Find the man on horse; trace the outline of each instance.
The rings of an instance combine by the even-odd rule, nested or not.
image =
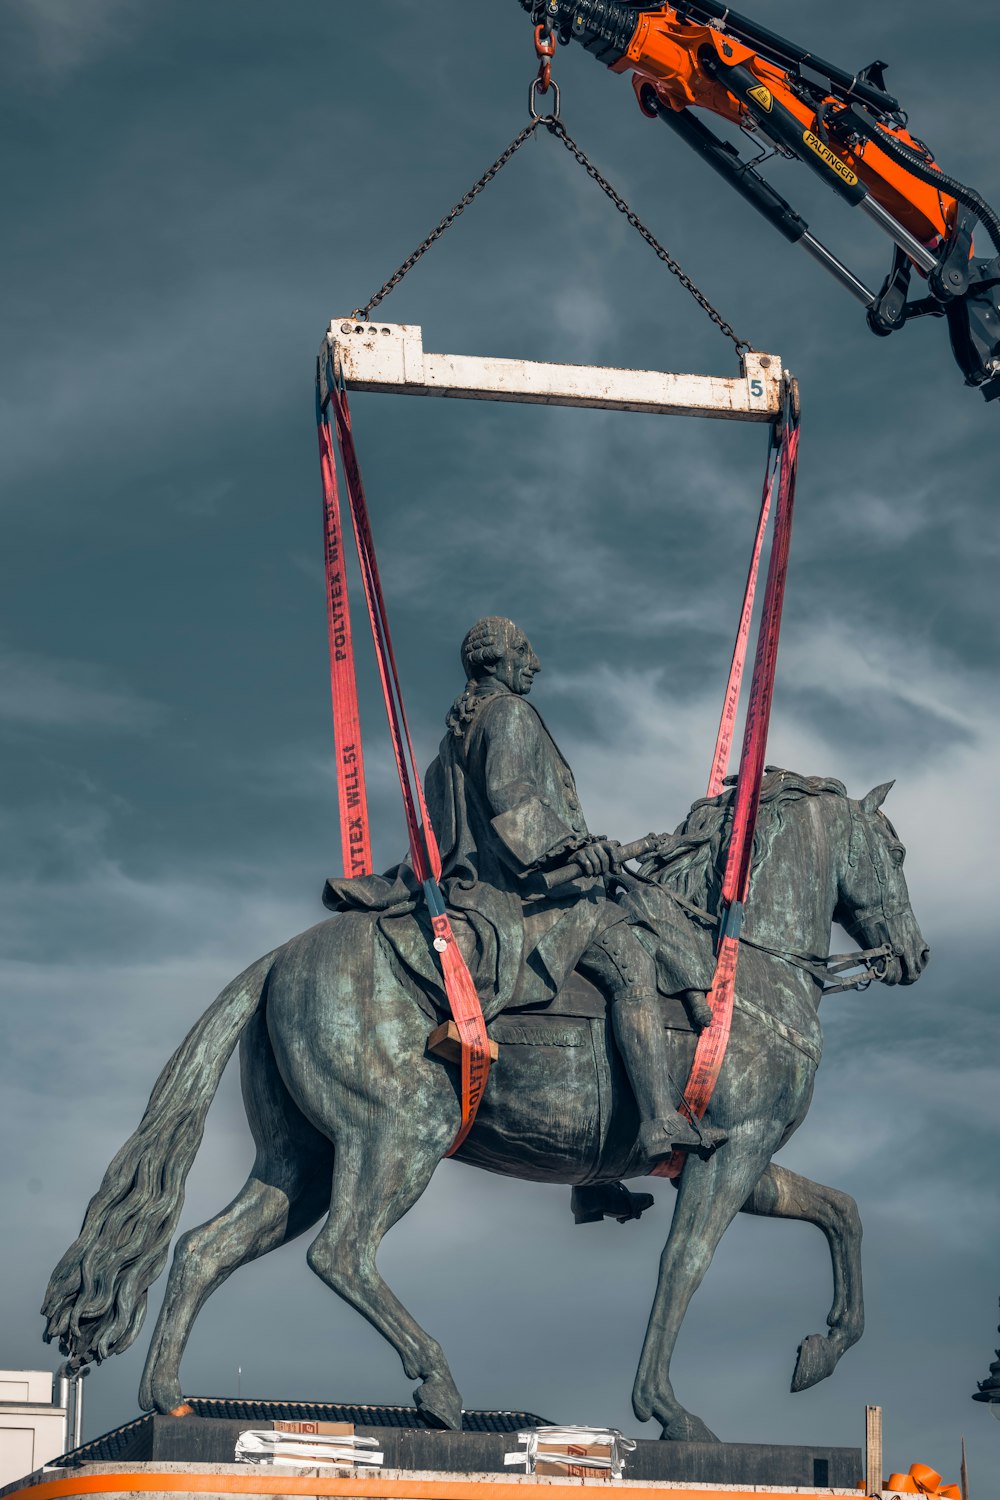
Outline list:
[[[448,732],[426,778],[427,803],[442,854],[442,885],[449,902],[471,912],[488,908],[496,893],[506,911],[515,910],[523,943],[515,1000],[521,1004],[550,1000],[578,967],[608,997],[616,1040],[641,1114],[640,1144],[650,1163],[675,1150],[709,1153],[726,1139],[722,1132],[695,1126],[677,1110],[678,1093],[670,1076],[654,958],[640,940],[626,910],[608,897],[604,880],[613,868],[616,844],[588,832],[572,772],[540,716],[527,699],[540,663],[524,632],[509,619],[489,616],[475,624],[462,642],[461,655],[468,682],[447,716]],[[580,876],[549,891],[541,878],[546,869],[577,864]]]

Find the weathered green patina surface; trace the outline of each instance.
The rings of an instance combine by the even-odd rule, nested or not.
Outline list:
[[[640,1139],[650,1164],[674,1149],[713,1149],[723,1136],[709,1125],[700,1129],[679,1113],[680,1092],[672,1078],[658,999],[677,994],[695,1016],[712,981],[712,951],[674,904],[650,924],[640,903],[616,900],[605,885],[614,863],[615,844],[589,832],[571,768],[528,696],[541,664],[525,633],[505,617],[486,617],[470,629],[460,651],[468,682],[447,716],[447,733],[427,777],[427,804],[442,856],[442,886],[479,993],[487,1021],[509,1007],[550,1006],[576,969],[599,988],[608,1004],[616,1042],[641,1112]],[[405,865],[388,877],[327,881],[323,901],[333,911],[379,910],[379,929],[414,976],[445,999],[415,876]],[[578,876],[548,890],[542,875],[571,861],[578,867]]]
[[[375,1266],[380,1239],[419,1198],[455,1136],[459,1115],[457,1068],[427,1053],[428,1018],[441,998],[435,972],[411,955],[418,921],[413,881],[404,868],[378,883],[330,883],[334,915],[255,963],[224,990],[167,1063],[137,1131],[115,1157],[46,1293],[47,1335],[84,1362],[127,1349],[142,1324],[148,1288],[163,1269],[207,1111],[226,1063],[239,1041],[244,1097],[258,1155],[248,1180],[229,1207],[179,1240],[139,1394],[143,1405],[167,1413],[181,1400],[180,1360],[203,1302],[233,1270],[324,1221],[307,1254],[310,1266],[396,1347],[422,1408],[445,1426],[460,1427],[461,1401],[442,1350],[394,1296]],[[566,763],[525,699],[535,669],[527,642],[520,692],[511,668],[511,637],[496,660],[511,679],[493,690],[476,671],[455,706],[439,764],[430,778],[450,903],[468,918],[464,940],[502,1049],[461,1159],[504,1175],[577,1185],[608,1184],[648,1171],[653,1126],[670,1104],[666,1076],[685,1078],[694,1044],[690,979],[711,971],[710,913],[716,903],[732,793],[696,804],[673,842],[638,874],[608,876],[615,854],[608,841],[590,841]],[[709,1429],[677,1400],[670,1379],[671,1356],[684,1315],[726,1228],[739,1211],[808,1220],[822,1227],[832,1250],[835,1296],[826,1331],[801,1344],[792,1388],[823,1379],[861,1333],[860,1225],[853,1199],[775,1166],[771,1158],[806,1116],[821,1050],[818,965],[826,958],[834,919],[864,948],[892,945],[881,976],[888,985],[916,981],[929,956],[906,895],[902,846],[880,808],[887,786],[854,802],[839,782],[774,771],[765,778],[731,1042],[707,1118],[706,1153],[692,1153],[683,1172],[633,1393],[638,1418],[658,1418],[667,1439],[709,1440]],[[545,867],[569,855],[582,867],[571,891],[552,899],[538,882]],[[625,1032],[634,1023],[658,1060],[650,1098]],[[609,1003],[577,972],[549,999],[575,963],[606,988]]]

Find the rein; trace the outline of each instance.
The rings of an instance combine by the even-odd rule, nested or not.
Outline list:
[[[864,991],[874,982],[883,980],[887,974],[889,960],[899,956],[898,950],[888,942],[878,947],[843,955],[830,955],[826,961],[789,951],[772,948],[750,939],[742,938],[749,946],[809,972],[822,986],[822,996],[853,990]],[[835,984],[826,984],[826,979],[831,976],[845,973],[858,965],[864,965],[861,972]]]
[[[872,982],[884,980],[888,969],[888,960],[900,956],[896,947],[889,943],[849,954],[830,955],[825,961],[820,955],[799,953],[793,950],[773,947],[751,938],[741,931],[738,940],[741,944],[808,972],[823,987],[822,994],[826,995],[852,990],[866,990]],[[658,887],[689,914],[708,927],[717,928],[718,917],[666,887]],[[829,985],[825,981],[831,976],[845,973],[859,964],[864,966],[863,972],[835,984]]]

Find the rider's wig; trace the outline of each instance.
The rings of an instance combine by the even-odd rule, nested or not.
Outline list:
[[[461,645],[461,657],[463,669],[469,682],[481,677],[483,667],[491,666],[502,659],[518,629],[514,622],[506,617],[490,616],[480,620],[468,631]]]

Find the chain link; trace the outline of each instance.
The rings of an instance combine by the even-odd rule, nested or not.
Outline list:
[[[666,249],[656,238],[635,212],[593,164],[559,119],[546,119],[545,123],[552,134],[557,137],[654,252],[724,335],[731,340],[739,356],[752,350],[752,345],[738,336],[735,331]]]
[[[541,126],[545,126],[565,147],[698,304],[710,319],[733,344],[739,357],[754,347],[738,336],[732,327],[603,175],[569,133],[557,114],[537,116],[515,137],[507,148],[363,307],[355,310],[351,317],[366,319],[399,284],[407,274]]]

